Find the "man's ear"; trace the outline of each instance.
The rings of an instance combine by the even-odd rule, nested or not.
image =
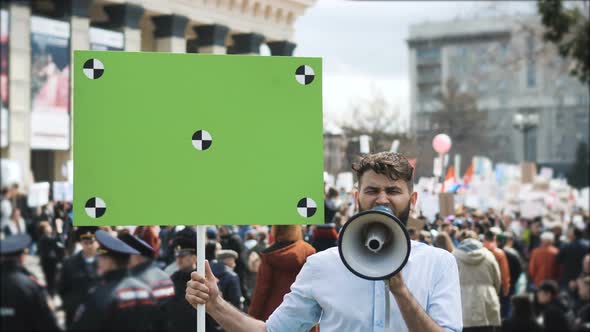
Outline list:
[[[414,209],[417,201],[418,195],[418,193],[417,192],[413,192],[411,195],[410,199],[411,207],[412,211]]]

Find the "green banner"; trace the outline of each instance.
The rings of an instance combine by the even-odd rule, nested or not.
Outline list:
[[[320,58],[271,57],[224,55],[75,51],[74,60],[74,224],[103,226],[126,225],[318,224],[323,223],[322,65]]]

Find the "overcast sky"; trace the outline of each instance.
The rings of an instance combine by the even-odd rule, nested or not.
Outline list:
[[[406,42],[409,26],[418,23],[451,20],[455,18],[468,18],[511,13],[532,13],[535,9],[535,2],[468,2],[410,1],[406,2],[394,1],[365,1],[319,0],[316,5],[308,9],[304,15],[298,19],[295,25],[295,41],[297,45],[294,56],[315,56],[323,58],[323,104],[325,117],[335,122],[350,110],[351,105],[369,97],[374,89],[385,95],[392,105],[398,105],[406,121],[409,110],[409,85],[408,52]]]

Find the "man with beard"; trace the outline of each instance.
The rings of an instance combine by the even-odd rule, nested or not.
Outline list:
[[[382,281],[365,280],[357,277],[345,267],[339,256],[338,248],[331,248],[309,257],[282,303],[265,322],[259,321],[245,315],[223,300],[219,293],[215,278],[207,263],[205,277],[193,271],[186,289],[186,299],[192,305],[205,304],[207,312],[227,331],[306,331],[319,322],[321,332],[340,331],[384,331],[387,319],[391,325],[388,329],[399,331],[462,331],[462,308],[457,265],[452,253],[411,240],[411,253],[407,263],[401,272],[391,277],[385,285]],[[354,196],[361,212],[380,206],[387,207],[396,214],[403,223],[407,223],[410,210],[416,203],[417,193],[413,192],[412,169],[407,159],[399,154],[387,152],[364,156],[353,168],[357,175],[359,190]],[[385,312],[385,292],[392,298],[389,312]]]

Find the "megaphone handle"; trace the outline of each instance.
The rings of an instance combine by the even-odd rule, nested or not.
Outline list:
[[[388,280],[383,280],[384,282],[384,286],[385,306],[385,326],[384,330],[389,332],[390,326],[390,299],[390,295],[389,284]]]

